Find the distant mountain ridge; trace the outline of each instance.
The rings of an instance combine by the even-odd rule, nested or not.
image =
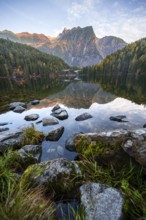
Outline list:
[[[98,63],[104,59],[108,55],[120,49],[121,49],[127,45],[127,43],[121,39],[113,36],[108,36],[101,38],[97,38],[91,25],[83,28],[77,27],[70,29],[64,28],[63,32],[56,37],[52,38],[53,37],[48,37],[43,34],[31,34],[27,32],[18,33],[16,34],[10,31],[6,30],[0,32],[0,38],[9,39],[13,41],[32,46],[38,49],[43,52],[57,56],[63,59],[67,63],[72,66],[85,66],[94,65]]]

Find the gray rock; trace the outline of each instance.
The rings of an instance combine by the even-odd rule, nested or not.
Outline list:
[[[52,110],[52,112],[53,112],[61,108],[58,104],[54,106]]]
[[[18,149],[18,154],[24,161],[25,159],[25,162],[29,161],[33,162],[32,161],[35,163],[40,161],[40,159],[42,152],[42,147],[39,145],[27,145],[23,146],[19,151]]]
[[[25,103],[21,102],[12,102],[14,103],[10,103],[9,108],[11,110],[15,109],[17,106],[21,106],[22,107],[27,108],[27,105]]]
[[[51,141],[58,141],[62,135],[64,131],[64,127],[62,126],[58,128],[50,131],[46,137],[47,142],[48,140]]]
[[[80,187],[81,199],[81,203],[83,206],[85,210],[86,216],[86,220],[94,219],[95,220],[120,220],[122,217],[122,213],[123,199],[121,193],[117,190],[115,189],[102,184],[96,183],[89,183],[85,184]]]
[[[54,111],[53,110],[53,114],[52,112],[51,115],[61,120],[64,120],[68,118],[68,114],[66,110],[62,108],[60,108],[58,109]]]
[[[117,116],[112,116],[111,115],[110,120],[120,122],[129,122],[124,120],[122,120],[126,118],[126,116],[124,115],[119,115]]]
[[[143,128],[146,128],[146,124],[145,125],[144,123]]]
[[[42,122],[42,120],[40,120],[35,123],[38,124]]]
[[[87,113],[84,113],[80,115],[75,118],[76,121],[83,121],[89,119],[93,117],[91,114]]]
[[[0,128],[0,132],[8,131],[10,129],[7,127],[5,128]]]
[[[40,103],[40,101],[38,100],[32,100],[31,103],[32,105],[36,105]]]
[[[67,194],[72,190],[73,190],[77,183],[73,182],[73,177],[79,175],[77,174],[81,174],[79,167],[75,161],[67,161],[66,159],[62,158],[57,158],[59,159],[52,160],[45,162],[41,162],[41,163],[30,166],[28,168],[24,173],[21,180],[21,184],[27,185],[26,184],[34,185],[45,186],[45,189],[50,192],[55,192],[57,196],[61,193],[61,197],[64,193]]]
[[[38,119],[39,117],[39,115],[37,114],[32,114],[25,116],[24,120],[25,119],[27,121],[33,121]]]
[[[55,125],[59,123],[59,122],[56,118],[52,117],[46,117],[48,118],[44,118],[42,119],[43,125],[44,126],[51,125]]]
[[[6,131],[4,134],[3,132],[3,136],[1,133],[0,138],[0,152],[3,153],[11,147],[14,149],[20,148],[19,147],[23,139],[23,132],[10,133],[10,132],[7,133]]]
[[[10,124],[7,122],[2,122],[1,124],[0,122],[0,126],[4,126]]]
[[[137,162],[144,166],[146,166],[146,140],[143,140],[141,141],[137,139],[129,139],[131,138],[127,139],[122,145],[122,149],[123,148],[125,152],[129,154],[129,156],[133,157]]]
[[[25,111],[25,108],[21,106],[16,106],[18,107],[14,108],[13,112],[19,113],[23,113],[21,112]]]

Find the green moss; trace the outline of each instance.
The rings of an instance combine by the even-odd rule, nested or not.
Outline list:
[[[50,179],[48,173],[48,179],[45,181],[43,181],[46,177],[44,172],[47,165],[48,168],[49,166],[50,161],[46,162],[48,163],[42,163],[29,166],[22,175],[20,183],[21,187],[28,187],[26,188],[35,187],[39,185],[40,185],[44,187],[44,192],[45,192],[50,195],[50,193],[54,193],[56,199],[61,198],[72,198],[72,193],[76,191],[77,186],[81,185],[79,180],[80,176],[78,175],[77,174],[74,166],[71,162],[67,161],[67,165],[71,171],[70,173],[62,172],[57,174],[53,176],[50,171]]]
[[[32,145],[41,143],[45,136],[44,135],[42,132],[38,131],[35,130],[34,127],[30,127],[30,128],[25,129],[23,137],[22,145]]]

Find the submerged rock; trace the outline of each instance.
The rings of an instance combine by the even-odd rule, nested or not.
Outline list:
[[[61,120],[64,120],[68,118],[68,114],[66,110],[62,108],[58,108],[60,109],[54,110],[51,114],[51,115]]]
[[[40,103],[40,101],[38,100],[32,100],[31,103],[32,105],[36,105]]]
[[[34,163],[36,163],[40,161],[40,158],[42,153],[42,149],[41,145],[27,145],[23,146],[19,151],[18,149],[18,154],[28,165]]]
[[[57,150],[56,148],[57,152],[58,156],[59,156],[63,157],[64,153],[64,148],[61,146],[57,146]]]
[[[59,106],[59,104],[57,104],[53,107],[52,112],[54,112],[62,107]]]
[[[0,126],[4,126],[9,124],[9,122],[2,122],[1,124],[0,122]]]
[[[10,129],[7,127],[5,128],[0,128],[0,132],[8,131]]]
[[[21,106],[16,106],[18,107],[14,108],[13,112],[19,113],[23,113],[21,112],[25,111],[25,108]]]
[[[76,151],[75,144],[75,139],[77,135],[80,135],[78,134],[74,134],[70,136],[65,142],[65,148],[68,150],[73,152]]]
[[[43,126],[54,125],[59,124],[59,122],[56,118],[52,117],[46,117],[48,118],[44,118],[42,119],[43,125]]]
[[[13,133],[8,132],[7,134],[7,132],[2,135],[0,135],[0,152],[3,153],[11,147],[11,148],[15,149],[19,148],[21,143],[23,139],[23,132],[19,132]]]
[[[62,135],[64,131],[64,127],[62,126],[58,128],[50,131],[46,137],[46,140],[49,141],[58,141]]]
[[[117,190],[111,187],[109,187],[103,184],[95,183],[88,183],[86,184],[85,184],[80,187],[81,199],[81,203],[83,206],[85,210],[86,216],[86,220],[94,219],[97,220],[118,220],[122,218],[122,213],[123,199],[121,193]]]
[[[32,114],[25,116],[24,120],[25,119],[27,121],[33,121],[38,119],[39,117],[39,115],[37,114]]]
[[[9,104],[9,108],[10,110],[14,110],[17,106],[20,106],[26,109],[27,107],[27,105],[23,102],[14,102]]]
[[[126,116],[124,115],[119,115],[117,116],[112,116],[111,115],[110,120],[120,122],[129,122],[124,120],[122,120],[126,118]]]
[[[42,122],[42,120],[40,120],[35,123],[38,124]]]
[[[75,118],[76,121],[83,121],[89,119],[93,117],[91,114],[87,113],[84,113],[80,115]]]
[[[50,193],[55,192],[56,196],[60,196],[69,195],[70,192],[76,188],[76,181],[74,181],[73,177],[78,176],[76,175],[81,174],[81,172],[76,162],[72,161],[67,161],[66,159],[62,158],[57,158],[59,159],[51,160],[46,162],[42,162],[28,167],[26,171],[24,173],[21,180],[21,185],[25,185],[24,186],[29,184],[31,186],[45,186],[45,190]]]

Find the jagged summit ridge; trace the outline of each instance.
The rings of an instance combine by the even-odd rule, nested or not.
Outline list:
[[[5,30],[0,33],[0,38],[10,39],[10,40],[24,44],[30,45],[40,50],[49,54],[52,54],[61,58],[71,66],[87,66],[96,64],[103,60],[106,56],[122,48],[127,45],[122,39],[111,36],[107,36],[100,39],[96,37],[92,26],[88,26],[83,28],[79,27],[75,27],[71,29],[66,28],[56,37],[48,37],[43,34],[38,34],[34,33],[32,34],[25,32],[14,34],[13,32]]]

